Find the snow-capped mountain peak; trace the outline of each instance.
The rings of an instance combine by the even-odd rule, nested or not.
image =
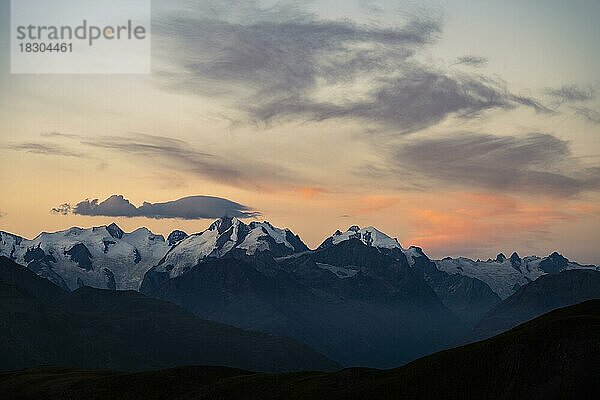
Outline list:
[[[501,252],[495,259],[488,259],[487,261],[473,260],[464,257],[454,258],[447,257],[436,262],[438,269],[453,274],[458,274],[479,279],[487,284],[497,294],[503,299],[511,295],[522,286],[546,274],[555,274],[564,270],[575,269],[591,269],[598,270],[598,267],[591,265],[583,265],[573,262],[556,252],[546,257],[529,256],[521,258],[515,251],[508,260]]]
[[[420,247],[414,246],[410,246],[408,249],[404,250],[404,253],[410,266],[412,267],[415,266],[416,259],[423,257],[428,258]]]
[[[267,221],[260,222],[254,221],[248,224],[234,217],[223,217],[215,221],[204,231],[189,236],[179,241],[167,254],[156,270],[168,271],[171,277],[178,276],[208,257],[219,258],[233,251],[250,256],[264,252],[268,252],[275,257],[285,256],[308,250],[307,246],[302,242],[300,238],[289,230],[275,227]]]
[[[167,240],[169,246],[173,246],[180,242],[182,240],[188,237],[188,235],[186,232],[179,230],[174,230],[168,235]]]
[[[388,250],[396,249],[403,250],[403,249],[397,239],[391,237],[372,226],[361,228],[356,225],[352,225],[344,232],[338,230],[331,236],[324,241],[318,248],[326,248],[348,240],[355,239],[362,241],[365,245]]]
[[[82,285],[113,289],[137,289],[146,271],[157,263],[164,255],[169,247],[162,236],[154,234],[146,228],[141,228],[127,234],[114,223],[107,226],[87,228],[72,227],[66,230],[50,233],[44,232],[31,240],[0,232],[0,254],[7,256],[60,286],[66,289],[75,289]]]
[[[246,250],[246,254],[250,255],[263,251],[273,251],[276,247],[280,248],[276,251],[278,257],[308,250],[306,246],[297,235],[295,235],[287,228],[284,229],[275,227],[267,221],[259,222],[254,221],[249,224],[250,232],[242,243],[238,247]]]
[[[124,232],[117,224],[113,222],[110,225],[106,226],[106,229],[112,237],[119,239],[123,238]]]
[[[220,234],[222,234],[228,230],[233,227],[237,227],[241,225],[246,225],[236,217],[229,217],[225,216],[216,220],[211,224],[207,230],[216,231]]]

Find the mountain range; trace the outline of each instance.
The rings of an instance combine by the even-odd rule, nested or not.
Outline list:
[[[290,230],[275,227],[268,222],[251,222],[247,224],[236,218],[223,217],[215,221],[204,231],[189,235],[180,230],[175,230],[166,238],[145,228],[126,233],[116,223],[86,229],[77,227],[51,233],[43,232],[31,240],[0,230],[0,254],[28,267],[39,275],[66,289],[73,290],[83,286],[111,289],[138,290],[147,272],[151,269],[162,270],[169,269],[170,278],[181,275],[205,259],[219,258],[232,253],[251,257],[265,252],[274,258],[289,257],[311,251],[298,236]],[[556,273],[566,269],[599,269],[592,265],[582,265],[569,260],[556,252],[546,257],[530,256],[521,258],[516,252],[508,258],[501,253],[488,261],[472,260],[464,257],[433,260],[437,269],[453,275],[460,275],[476,279],[488,285],[496,295],[503,299],[516,292],[518,288],[546,274]],[[415,258],[426,257],[422,249],[412,246],[405,250],[398,241],[373,227],[351,226],[347,231],[338,231],[324,240],[317,250],[333,246],[353,238],[385,254],[398,257],[402,252],[413,267]],[[335,274],[353,273],[353,271],[335,270]]]
[[[522,258],[515,253],[508,258],[502,254],[486,261],[463,258],[432,260],[418,247],[403,248],[398,241],[373,227],[352,226],[345,231],[338,230],[311,251],[292,230],[277,228],[267,222],[246,223],[236,218],[224,217],[214,222],[204,231],[190,235],[178,230],[171,233],[166,239],[143,228],[127,234],[115,224],[87,229],[74,228],[54,233],[43,233],[31,241],[8,233],[0,232],[0,253],[68,291],[80,291],[87,286],[103,289],[138,290],[148,297],[173,303],[202,319],[277,336],[293,338],[341,365],[390,368],[473,338],[487,337],[554,308],[597,296],[595,291],[559,290],[556,295],[565,297],[560,301],[543,303],[524,317],[505,318],[506,323],[486,328],[486,320],[525,289],[543,284],[553,276],[559,281],[586,271],[593,276],[600,275],[596,266],[580,265],[556,253],[543,258],[532,256]]]

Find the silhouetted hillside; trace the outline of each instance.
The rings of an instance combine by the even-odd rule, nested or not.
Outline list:
[[[86,287],[67,293],[25,268],[4,257],[0,257],[0,368],[4,370],[31,367],[47,364],[75,366],[85,368],[105,368],[133,370],[166,368],[182,365],[217,365],[267,371],[283,371],[307,369],[322,370],[336,369],[338,365],[295,340],[247,331],[214,322],[202,320],[170,303],[148,298],[137,292],[103,290]]]
[[[225,368],[195,367],[131,374],[103,371],[83,371],[47,368],[0,374],[0,392],[8,394],[7,399],[28,399],[32,398],[59,399],[73,398],[102,399],[318,399],[474,399],[595,399],[600,387],[600,300],[594,300],[551,312],[491,339],[435,354],[393,370],[348,369],[332,373],[310,372],[279,374],[259,374]]]

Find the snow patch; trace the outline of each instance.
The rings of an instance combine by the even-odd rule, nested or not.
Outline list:
[[[317,266],[322,269],[328,270],[335,274],[338,278],[343,279],[349,278],[355,276],[359,271],[357,267],[355,269],[350,266],[340,267],[327,264],[320,263],[316,263]]]

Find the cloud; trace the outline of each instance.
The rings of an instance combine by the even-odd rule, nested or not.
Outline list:
[[[313,183],[311,178],[302,176],[301,171],[293,171],[283,166],[254,157],[230,153],[225,157],[200,150],[188,142],[170,137],[140,133],[132,133],[126,136],[97,136],[91,137],[75,134],[66,134],[59,132],[49,132],[39,134],[45,138],[60,141],[76,141],[79,146],[114,151],[133,156],[151,162],[154,168],[160,163],[161,170],[154,171],[153,177],[163,178],[168,175],[169,187],[183,187],[182,174],[192,174],[218,183],[237,187],[266,190],[283,186],[288,187],[296,187],[302,185],[309,185]],[[96,170],[105,170],[109,165],[104,155],[92,153],[88,154],[69,151],[57,144],[50,144],[42,147],[44,154],[58,154],[62,148],[62,155],[72,155],[97,161]],[[26,142],[10,147],[15,150],[25,151],[38,150],[38,146],[32,146]]]
[[[501,191],[523,192],[532,194],[541,193],[557,196],[571,196],[587,191],[596,191],[600,189],[600,166],[584,166],[571,153],[570,143],[548,134],[540,133],[532,133],[522,136],[501,136],[465,132],[440,137],[405,140],[389,146],[390,151],[387,156],[394,176],[403,176],[407,179],[423,182],[428,186],[439,184],[490,189]]]
[[[473,55],[466,55],[464,56],[458,57],[456,62],[452,65],[465,65],[475,67],[479,67],[483,66],[487,64],[488,60],[486,57],[477,56]]]
[[[104,160],[93,156],[84,152],[73,150],[68,147],[56,143],[42,142],[21,142],[23,143],[13,144],[6,147],[11,150],[25,152],[33,154],[51,156],[58,156],[87,159],[97,163],[95,169],[99,171],[105,169],[109,166]],[[81,136],[73,134],[65,134],[53,131],[55,132],[48,132],[42,133],[39,135],[50,140],[63,139],[74,139],[81,138]]]
[[[588,101],[594,99],[596,91],[593,86],[583,87],[578,85],[572,84],[574,85],[565,85],[559,88],[550,88],[546,89],[546,93],[550,96],[556,99],[559,103],[572,102],[579,102]]]
[[[70,204],[68,203],[64,203],[60,205],[51,209],[50,211],[52,214],[67,215],[71,214],[73,210]]]
[[[600,124],[600,111],[596,110],[586,107],[573,107],[577,114],[583,117],[589,122],[596,124]]]
[[[270,163],[257,160],[250,160],[237,156],[226,158],[198,150],[192,145],[185,141],[168,137],[136,133],[128,137],[118,136],[108,136],[94,137],[94,139],[82,138],[81,143],[87,146],[104,149],[115,150],[128,154],[135,155],[163,163],[166,167],[194,174],[219,183],[224,183],[238,187],[265,187],[272,183],[279,183],[292,184],[300,178],[283,167],[271,165]]]
[[[514,108],[515,104],[522,104],[543,112],[551,112],[534,99],[512,95],[498,83],[490,80],[486,81],[463,74],[447,74],[415,64],[411,66],[404,65],[404,74],[399,77],[382,79],[365,100],[336,104],[329,102],[317,102],[302,98],[291,98],[263,105],[260,109],[255,109],[254,114],[264,121],[284,116],[300,116],[313,120],[324,120],[332,118],[342,118],[359,119],[386,124],[401,132],[413,132],[436,124],[451,114],[464,118],[475,117],[485,110]]]
[[[58,156],[73,157],[82,158],[87,156],[83,153],[74,151],[59,145],[50,143],[41,143],[26,142],[22,143],[10,145],[7,147],[12,150],[42,155]]]
[[[44,132],[40,134],[40,136],[50,138],[58,138],[56,137],[63,138],[67,138],[72,139],[79,138],[82,136],[75,134],[69,134],[56,131],[51,131],[49,132]]]
[[[430,126],[453,114],[468,118],[490,109],[507,109],[519,106],[531,107],[537,111],[551,112],[535,99],[513,95],[499,80],[479,75],[444,70],[418,61],[426,46],[435,42],[441,32],[441,19],[435,16],[416,15],[402,26],[386,27],[375,24],[360,24],[347,20],[325,20],[295,7],[260,8],[255,1],[230,2],[207,1],[176,15],[163,18],[157,24],[157,31],[174,71],[163,71],[164,84],[172,90],[219,96],[232,102],[243,114],[256,121],[271,122],[280,119],[324,120],[334,118],[359,119],[391,127],[400,132],[410,132]],[[484,58],[475,56],[465,56],[461,62],[472,65],[483,64]]]
[[[260,215],[260,213],[246,206],[223,198],[208,196],[191,196],[172,201],[157,203],[144,202],[141,206],[137,207],[131,203],[121,195],[113,195],[101,202],[97,199],[91,200],[87,199],[78,203],[74,206],[66,203],[52,209],[51,212],[63,215],[73,214],[87,216],[130,217],[143,217],[157,219],[187,219],[192,220],[197,219],[218,218],[224,216],[243,218],[250,218]]]
[[[136,134],[129,137],[111,136],[98,137],[92,140],[88,139],[82,139],[80,143],[93,147],[105,149],[116,150],[125,153],[150,157],[158,157],[164,160],[174,162],[177,166],[186,165],[188,169],[210,178],[231,182],[239,179],[240,173],[237,169],[229,165],[215,155],[197,150],[184,141],[168,137],[143,134]]]
[[[569,108],[574,111],[578,115],[582,117],[588,122],[596,124],[600,124],[600,113],[598,110],[582,105],[581,103],[589,102],[597,98],[599,83],[584,86],[575,84],[569,85],[564,85],[558,88],[546,88],[546,94],[551,97],[554,101],[551,105],[555,110],[566,104],[571,104]]]

